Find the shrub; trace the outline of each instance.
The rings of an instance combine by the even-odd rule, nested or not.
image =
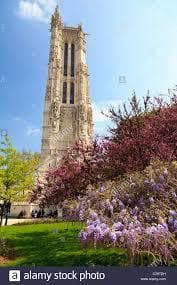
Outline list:
[[[22,223],[13,224],[12,227],[15,226],[31,225],[36,224],[46,224],[59,223],[63,221],[59,218],[55,219],[53,218],[47,219],[49,218],[43,218],[41,219],[34,219],[30,221],[25,221]]]
[[[60,164],[46,173],[45,181],[39,182],[36,188],[31,194],[31,201],[37,201],[42,205],[53,205],[62,203],[67,198],[76,198],[81,195],[85,196],[89,185],[98,186],[100,182],[105,182],[109,180],[116,180],[128,173],[143,170],[150,165],[151,161],[159,159],[164,162],[170,162],[177,159],[177,97],[174,95],[168,103],[162,102],[158,97],[153,104],[148,95],[144,100],[144,108],[134,94],[130,102],[130,108],[124,106],[124,110],[119,109],[117,112],[112,108],[109,116],[116,126],[110,130],[111,136],[101,140],[96,140],[88,145],[82,142],[78,142],[65,156]]]
[[[87,222],[86,228],[80,232],[80,238],[84,247],[91,245],[96,248],[101,246],[104,247],[123,247],[127,249],[132,260],[139,254],[146,253],[153,258],[153,261],[157,261],[163,263],[169,263],[176,254],[177,244],[175,237],[177,230],[177,181],[177,167],[175,162],[169,165],[167,170],[166,165],[159,161],[156,161],[143,171],[135,173],[131,175],[127,175],[122,179],[118,181],[110,182],[100,186],[96,191],[93,187],[89,189],[86,196],[73,201],[69,200],[64,202],[65,217],[68,219],[76,219]]]

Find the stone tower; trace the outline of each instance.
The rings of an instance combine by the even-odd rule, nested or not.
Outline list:
[[[88,69],[86,63],[86,42],[85,37],[86,35],[83,31],[81,25],[77,27],[72,27],[64,26],[57,7],[51,19],[51,32],[50,49],[48,71],[48,78],[47,82],[45,100],[43,118],[42,149],[41,150],[41,168],[45,169],[51,166],[55,165],[56,161],[60,160],[67,148],[74,144],[76,141],[81,140],[88,142],[92,139],[92,111],[89,92],[89,78]]]

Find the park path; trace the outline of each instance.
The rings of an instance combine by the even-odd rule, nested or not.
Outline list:
[[[15,219],[10,219],[8,220],[8,224],[6,225],[12,225],[21,223],[26,222],[28,222],[32,220],[33,219],[17,219],[13,218]],[[5,219],[3,219],[3,224],[4,226]]]

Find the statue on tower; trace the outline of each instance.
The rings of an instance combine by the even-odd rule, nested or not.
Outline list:
[[[52,127],[52,129],[54,132],[58,132],[59,128],[59,120],[60,112],[58,99],[57,101],[55,98],[51,104],[50,111],[50,124]]]
[[[61,15],[60,17],[59,10],[59,6],[57,5],[55,9],[55,11],[51,18],[51,27],[57,27],[58,25],[61,26],[62,24]]]

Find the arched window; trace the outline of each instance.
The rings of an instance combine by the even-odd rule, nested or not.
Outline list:
[[[62,103],[66,104],[67,100],[67,84],[65,81],[63,84],[63,92]]]
[[[75,46],[73,43],[71,46],[71,76],[74,77],[74,71],[75,57]]]
[[[75,83],[71,82],[70,89],[70,104],[74,104],[74,84]]]
[[[64,52],[64,76],[67,76],[67,72],[68,58],[68,43],[65,43]]]

